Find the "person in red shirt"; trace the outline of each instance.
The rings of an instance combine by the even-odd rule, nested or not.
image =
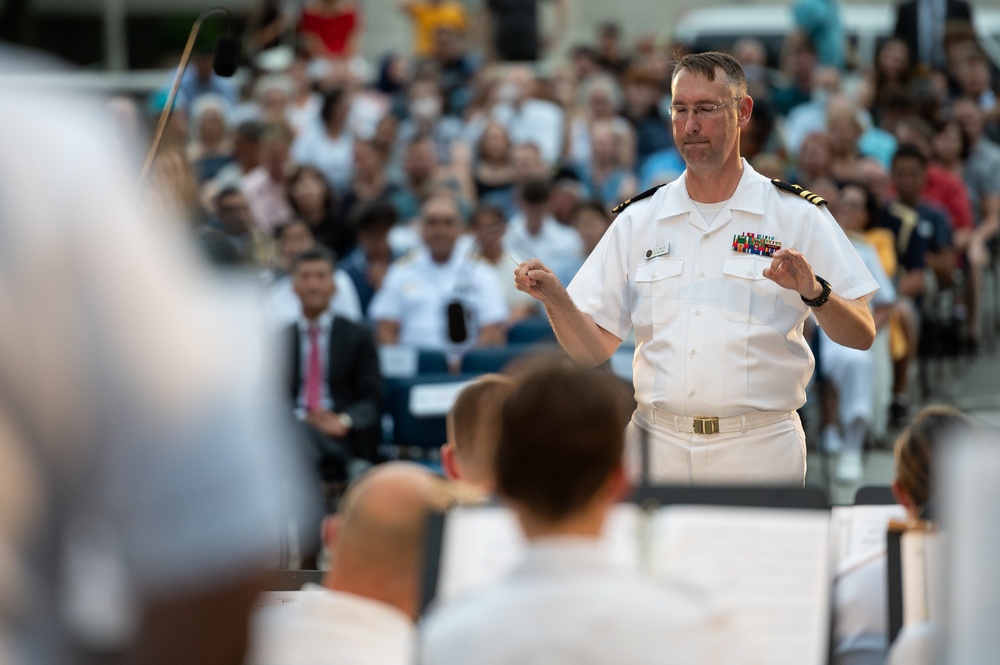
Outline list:
[[[352,0],[314,0],[303,9],[299,26],[301,36],[306,48],[313,57],[341,58],[345,57],[350,58],[360,51],[360,37],[363,26],[363,15],[360,7]]]
[[[922,199],[943,208],[948,212],[955,238],[956,246],[964,250],[975,227],[974,217],[968,189],[961,179],[936,162],[930,161],[928,165],[926,182],[921,193]],[[895,132],[898,143],[916,145],[929,159],[934,156],[931,144],[934,129],[924,121],[916,117],[898,121]]]

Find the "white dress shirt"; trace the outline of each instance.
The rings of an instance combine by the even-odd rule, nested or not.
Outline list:
[[[815,361],[803,334],[803,322],[810,312],[796,291],[784,289],[762,275],[771,258],[735,251],[734,237],[747,233],[772,237],[783,246],[800,250],[816,272],[830,282],[835,293],[848,300],[871,294],[879,287],[829,211],[794,195],[779,190],[744,161],[744,174],[728,205],[708,228],[686,192],[686,175],[656,191],[650,198],[632,204],[619,215],[567,289],[577,306],[603,328],[623,340],[634,326],[636,343],[634,367],[635,397],[640,404],[683,416],[738,416],[755,410],[793,412],[805,402],[805,391]]]
[[[531,233],[522,214],[518,213],[510,219],[503,237],[504,250],[512,257],[520,261],[536,258],[553,270],[557,271],[567,264],[579,261],[583,248],[582,238],[575,229],[561,224],[551,216],[545,216],[537,233]]]
[[[284,182],[273,180],[270,174],[262,165],[243,175],[240,185],[252,213],[256,227],[265,232],[270,233],[277,227],[291,220],[295,215],[287,199]]]
[[[426,248],[421,248],[391,265],[380,290],[374,297],[369,308],[369,317],[374,321],[394,321],[400,324],[399,344],[419,348],[436,349],[458,354],[474,344],[482,327],[507,321],[508,310],[501,286],[493,269],[467,251],[458,250],[469,243],[458,243],[449,260],[443,264],[435,263]],[[457,300],[462,303],[466,312],[467,339],[463,342],[454,342],[449,337],[447,310],[449,303]]]
[[[301,302],[294,291],[291,278],[287,275],[282,275],[267,287],[263,297],[263,309],[268,323],[276,329],[289,325],[302,315]],[[336,291],[330,303],[329,310],[338,316],[360,323],[363,317],[356,287],[348,274],[342,270],[336,269],[334,276]]]
[[[424,665],[603,665],[610,663],[692,665],[742,662],[735,644],[727,636],[729,621],[702,594],[645,581],[613,566],[599,543],[591,538],[542,538],[529,543],[525,557],[508,578],[493,588],[458,599],[432,612],[421,626],[420,662]]]
[[[305,128],[294,141],[291,148],[291,156],[296,164],[313,166],[322,172],[329,183],[339,191],[343,192],[349,189],[353,175],[353,152],[354,138],[347,128],[337,138],[331,138],[322,123],[317,120]]]
[[[415,629],[411,618],[394,606],[353,594],[336,591],[314,584],[306,584],[293,604],[263,607],[253,616],[246,665],[410,665],[413,661]]]
[[[505,127],[513,144],[533,143],[538,147],[542,157],[546,164],[552,165],[558,162],[562,153],[565,118],[562,108],[551,102],[533,98],[524,100],[518,107],[506,102],[499,104],[493,109],[492,118]]]

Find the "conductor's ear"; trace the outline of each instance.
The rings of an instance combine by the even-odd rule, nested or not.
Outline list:
[[[749,122],[752,112],[754,104],[753,100],[749,95],[745,95],[738,103],[739,113],[739,127],[744,128]]]

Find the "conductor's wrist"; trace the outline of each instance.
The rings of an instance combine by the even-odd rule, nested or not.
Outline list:
[[[800,293],[800,297],[805,304],[811,308],[819,308],[827,303],[831,294],[831,285],[821,277],[814,275],[814,281],[819,289],[818,294],[814,288],[810,293],[810,297]]]
[[[816,299],[823,293],[823,285],[818,281],[814,275],[811,288],[804,292],[800,292],[800,296],[805,299],[810,300]]]

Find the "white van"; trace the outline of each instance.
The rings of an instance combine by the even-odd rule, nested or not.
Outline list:
[[[790,3],[778,5],[718,5],[686,11],[680,14],[672,32],[674,40],[692,46],[696,51],[717,50],[728,50],[736,40],[745,37],[757,38],[766,45],[771,66],[777,66],[783,38],[795,28]],[[895,4],[849,4],[842,6],[841,20],[854,62],[867,66],[872,63],[878,46],[894,32],[896,13]],[[1000,10],[978,6],[973,9],[975,27],[981,46],[996,66],[1000,67]]]

